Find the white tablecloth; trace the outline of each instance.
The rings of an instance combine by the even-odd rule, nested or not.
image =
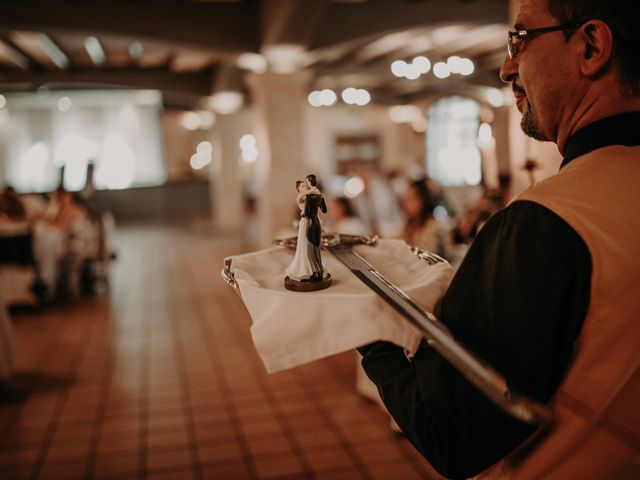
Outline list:
[[[239,286],[240,294],[252,320],[251,334],[256,348],[268,371],[273,372],[293,367],[379,340],[389,341],[404,348],[410,356],[416,351],[422,338],[418,330],[407,322],[327,251],[323,250],[323,260],[333,279],[332,287],[314,292],[291,292],[283,287],[284,271],[293,258],[294,252],[283,247],[275,247],[257,252],[232,257],[231,269]],[[447,264],[429,265],[415,256],[403,240],[380,240],[376,246],[357,245],[353,249],[395,285],[407,293],[426,310],[432,311],[451,281],[454,269]]]

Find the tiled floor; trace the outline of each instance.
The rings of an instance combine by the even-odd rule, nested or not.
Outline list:
[[[13,312],[12,320],[17,351],[17,371],[11,387],[26,394],[23,399],[0,400],[0,479],[7,479],[261,479],[425,479],[439,478],[403,437],[391,432],[386,416],[374,405],[354,392],[355,353],[351,352],[269,376],[256,354],[249,335],[250,320],[238,296],[218,278],[223,257],[243,250],[242,242],[235,238],[214,239],[212,232],[193,228],[127,227],[118,232],[118,256],[111,273],[110,292],[37,311]]]

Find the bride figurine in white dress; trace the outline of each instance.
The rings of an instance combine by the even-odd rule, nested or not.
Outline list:
[[[296,180],[296,188],[299,193],[296,198],[297,205],[300,209],[300,217],[298,229],[297,241],[295,255],[293,261],[285,271],[286,276],[293,280],[300,281],[309,279],[313,273],[312,267],[308,255],[308,243],[306,239],[306,232],[309,218],[303,215],[305,206],[306,196],[308,190],[308,186],[306,182],[302,180]]]

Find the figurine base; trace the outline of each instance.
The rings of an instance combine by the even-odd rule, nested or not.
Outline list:
[[[324,289],[329,287],[332,283],[332,279],[330,274],[325,272],[324,277],[320,280],[294,280],[289,277],[285,277],[284,282],[285,288],[292,291],[303,292],[315,291]]]

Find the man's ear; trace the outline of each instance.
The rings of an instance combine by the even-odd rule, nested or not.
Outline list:
[[[587,77],[594,77],[603,71],[609,63],[612,55],[613,47],[613,35],[611,30],[607,24],[596,18],[585,23],[579,30],[579,34],[584,43],[584,47],[580,61],[580,66],[582,74]]]

